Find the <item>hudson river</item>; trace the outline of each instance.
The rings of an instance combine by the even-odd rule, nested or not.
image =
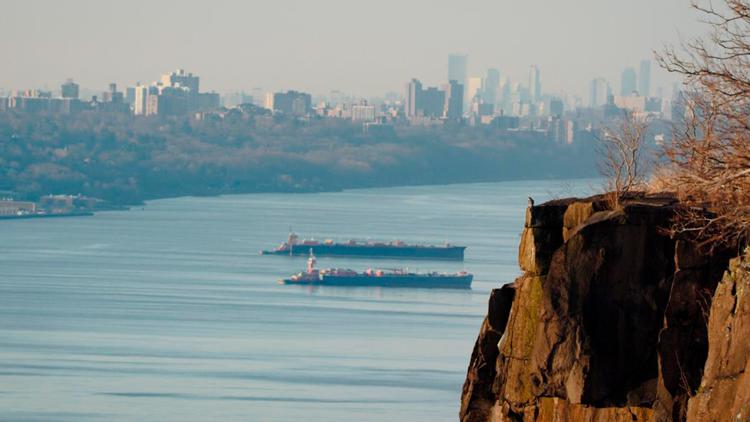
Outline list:
[[[456,420],[461,389],[474,341],[484,315],[489,291],[518,277],[517,250],[528,195],[537,201],[591,192],[591,181],[528,181],[519,182],[371,189],[319,194],[263,194],[157,200],[128,211],[104,212],[91,217],[0,221],[0,420],[84,420],[423,421]],[[318,267],[336,266],[361,270],[371,267],[471,272],[476,276],[472,290],[349,288],[311,288],[278,285],[276,280],[304,268],[305,258],[258,255],[259,250],[275,247],[286,238],[290,227],[302,237],[344,240],[352,238],[467,245],[465,262],[406,261],[318,258]]]

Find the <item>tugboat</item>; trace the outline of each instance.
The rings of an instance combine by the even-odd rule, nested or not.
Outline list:
[[[362,241],[351,240],[342,243],[329,240],[321,242],[314,240],[300,240],[296,234],[290,233],[288,239],[275,249],[260,251],[264,255],[276,255],[305,256],[310,249],[319,256],[338,256],[372,258],[421,259],[454,260],[463,261],[465,246],[456,246],[447,243],[443,245],[422,245],[408,244],[401,241],[382,242]]]
[[[460,288],[469,289],[473,280],[473,275],[467,272],[447,273],[430,272],[426,273],[416,273],[401,269],[368,269],[361,273],[353,270],[334,268],[319,270],[315,267],[317,261],[311,248],[306,271],[295,274],[288,278],[279,280],[279,284],[294,285],[350,286],[410,287],[433,288]]]

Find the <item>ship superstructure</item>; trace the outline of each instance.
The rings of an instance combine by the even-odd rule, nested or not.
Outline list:
[[[474,276],[468,272],[448,273],[431,272],[423,273],[411,272],[404,269],[374,269],[370,268],[362,272],[358,272],[350,269],[333,268],[318,270],[315,266],[317,261],[314,252],[310,250],[306,270],[279,281],[281,284],[298,285],[348,286],[417,287],[446,288],[470,288]]]

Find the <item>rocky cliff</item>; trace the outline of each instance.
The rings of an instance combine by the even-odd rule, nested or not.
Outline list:
[[[655,195],[629,199],[618,210],[610,210],[603,197],[559,200],[528,208],[518,256],[523,275],[513,282],[491,292],[488,313],[475,344],[462,394],[460,414],[461,421],[705,421],[750,420],[750,359],[750,275],[744,257],[728,261],[738,250],[699,253],[695,244],[671,238],[665,230],[677,205],[671,197]]]

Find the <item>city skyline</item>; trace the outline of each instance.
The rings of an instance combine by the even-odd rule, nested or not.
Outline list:
[[[673,1],[655,4],[640,0],[623,5],[602,6],[591,0],[576,5],[524,5],[478,1],[449,5],[417,1],[403,6],[387,0],[380,7],[367,9],[368,20],[380,25],[369,30],[361,27],[362,12],[355,2],[330,1],[317,5],[288,0],[269,5],[233,5],[219,1],[210,11],[189,3],[162,2],[146,7],[146,2],[110,3],[75,1],[59,4],[51,2],[10,2],[0,22],[0,53],[13,59],[0,77],[1,89],[55,87],[71,76],[84,88],[97,88],[115,80],[120,86],[132,86],[168,69],[185,67],[201,74],[208,89],[224,93],[263,87],[264,91],[295,89],[321,95],[336,90],[360,97],[376,97],[388,92],[399,92],[404,82],[415,76],[429,86],[447,83],[446,58],[451,52],[468,55],[467,77],[484,77],[489,67],[515,82],[527,81],[529,65],[539,65],[544,92],[563,92],[587,99],[590,80],[599,77],[615,82],[623,68],[652,57],[650,51],[705,32],[687,3]],[[139,22],[137,31],[108,27],[106,16],[127,14]],[[653,65],[651,87],[670,87],[674,80]],[[527,19],[507,19],[511,13]],[[168,12],[170,20],[157,18]],[[526,27],[532,17],[534,24]]]
[[[542,71],[538,65],[531,64],[527,81],[515,81],[502,74],[495,68],[488,68],[485,75],[457,77],[454,60],[458,57],[462,62],[460,67],[465,68],[467,55],[448,54],[447,77],[444,82],[435,84],[444,88],[454,81],[460,84],[465,94],[464,107],[468,108],[474,97],[485,103],[494,104],[505,101],[512,95],[528,96],[523,102],[538,103],[544,98],[559,98],[575,107],[592,106],[593,84],[596,80],[606,85],[608,93],[597,103],[604,104],[607,96],[619,90],[619,96],[629,96],[633,95],[666,99],[673,97],[677,88],[676,81],[670,87],[658,86],[655,94],[650,87],[652,76],[651,59],[640,60],[638,71],[632,65],[624,67],[618,84],[601,77],[595,77],[590,80],[583,96],[543,88],[542,81]],[[76,96],[84,99],[100,97],[101,89],[83,86],[74,78],[69,77],[55,87],[46,84],[42,87],[26,87],[0,88],[0,95],[13,96],[32,92],[66,98],[66,85],[75,84]],[[333,89],[327,93],[309,93],[314,100],[329,102],[333,98],[334,102],[372,100],[389,102],[395,99],[407,102],[409,94],[395,89],[370,97],[352,95]],[[251,102],[257,105],[262,105],[268,95],[281,91],[297,91],[293,89],[264,89],[257,87],[251,90],[232,90],[218,93],[215,89],[210,89],[205,92],[229,100],[229,104],[238,104],[242,102]],[[145,89],[154,89],[172,85],[172,81],[164,80],[170,76],[169,72],[150,82],[139,81],[132,85],[126,85],[127,89],[139,92]],[[193,86],[178,80],[178,86],[186,87],[198,93],[197,85]],[[178,68],[170,73],[186,72],[183,68]],[[109,82],[107,87],[111,88],[119,82]],[[246,101],[233,102],[233,98],[246,99]],[[462,68],[461,74],[467,74]],[[194,84],[198,84],[196,75]]]
[[[91,110],[130,112],[136,115],[182,116],[196,112],[213,112],[221,107],[234,108],[260,107],[266,110],[304,118],[314,113],[320,116],[351,118],[355,121],[371,122],[388,120],[401,113],[413,124],[434,124],[443,119],[454,122],[466,120],[469,124],[505,124],[502,116],[525,117],[562,117],[564,110],[596,109],[606,105],[605,116],[618,108],[661,117],[669,116],[670,100],[674,100],[675,92],[669,97],[664,96],[664,91],[660,86],[655,96],[650,95],[651,60],[642,60],[638,72],[632,67],[624,68],[620,85],[620,95],[614,95],[611,84],[603,78],[595,78],[590,82],[588,103],[582,98],[543,92],[540,68],[534,64],[530,67],[528,84],[514,83],[500,76],[498,69],[488,68],[486,77],[465,77],[466,56],[451,54],[448,58],[448,83],[435,87],[424,86],[418,78],[412,78],[402,95],[395,93],[389,100],[357,98],[333,94],[332,98],[316,97],[309,93],[292,90],[285,92],[266,92],[254,97],[243,92],[221,95],[215,92],[200,92],[200,75],[181,69],[164,73],[150,84],[138,83],[118,91],[116,82],[110,83],[106,91],[81,95],[80,85],[68,78],[57,90],[26,89],[0,93],[0,110],[17,109],[35,112],[45,111],[67,113]]]

